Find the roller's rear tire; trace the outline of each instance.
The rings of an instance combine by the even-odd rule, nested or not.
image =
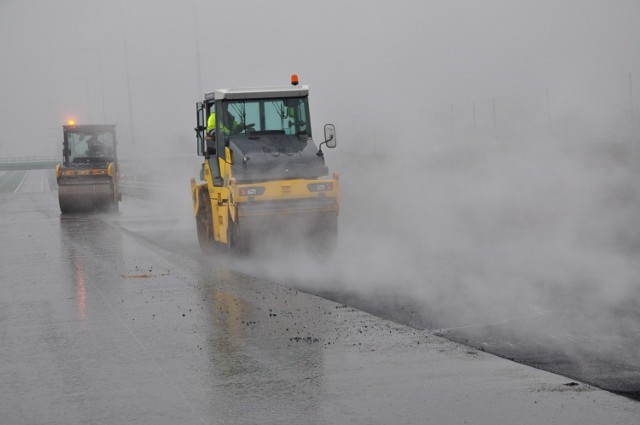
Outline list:
[[[212,253],[215,245],[213,234],[213,227],[211,221],[211,215],[206,213],[206,209],[201,209],[198,213],[196,217],[196,225],[198,240],[201,249],[204,253],[208,254]]]

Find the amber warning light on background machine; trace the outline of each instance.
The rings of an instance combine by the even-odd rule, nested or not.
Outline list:
[[[298,75],[294,73],[294,74],[291,75],[291,84],[294,86],[298,85],[299,81],[298,79]]]

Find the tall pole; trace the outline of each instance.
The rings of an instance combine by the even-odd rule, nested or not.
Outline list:
[[[130,131],[131,135],[132,147],[134,157],[133,162],[133,167],[134,181],[137,181],[137,155],[135,141],[135,135],[133,115],[132,108],[132,103],[130,83],[130,77],[128,57],[128,52],[126,39],[126,35],[124,23],[125,22],[124,5],[125,4],[121,3],[122,25],[123,44],[124,54],[125,68],[126,78],[127,96],[129,113],[130,123]]]
[[[454,144],[455,142],[455,123],[454,110],[454,106],[452,103],[450,106],[451,126],[451,139]]]
[[[85,98],[85,102],[87,110],[88,118],[88,122],[91,123],[92,121],[91,107],[89,97],[89,91],[88,82],[86,78],[76,78],[75,80],[83,83],[84,87]]]
[[[473,122],[473,128],[474,136],[477,136],[477,125],[476,112],[476,108],[475,101],[473,101],[472,104]]]
[[[105,102],[104,91],[104,86],[103,69],[103,65],[101,51],[97,49],[96,50],[97,52],[99,57],[100,71],[101,89],[102,97],[101,95],[102,103],[102,112],[103,124],[107,123],[106,122]]]
[[[550,101],[549,90],[550,89],[546,88],[546,100],[547,114],[548,134],[550,137],[551,135],[551,120],[550,105]]]
[[[92,51],[98,53],[99,65],[100,80],[101,88],[101,93],[102,115],[102,123],[105,124],[106,122],[105,104],[104,89],[103,66],[101,51],[95,48],[80,48],[75,51]]]
[[[635,119],[634,103],[633,94],[633,88],[632,73],[629,73],[629,91],[630,113],[630,137],[632,149],[632,157],[635,161],[637,146],[636,148]]]
[[[495,98],[492,98],[493,118],[494,132],[494,136],[497,142],[498,137],[497,124],[497,119],[496,102]]]
[[[198,98],[203,95],[202,87],[201,68],[200,52],[199,41],[199,33],[197,16],[196,9],[196,0],[193,0],[192,4],[193,16],[194,20],[195,42],[195,58],[197,70],[197,74],[198,94]]]
[[[634,135],[635,127],[635,114],[634,107],[633,90],[633,86],[632,75],[633,74],[629,73],[629,91],[630,113],[630,127],[632,136]]]
[[[629,73],[629,93],[630,109],[631,129],[633,134],[634,128],[634,124],[635,119],[633,94],[633,88],[632,73]]]

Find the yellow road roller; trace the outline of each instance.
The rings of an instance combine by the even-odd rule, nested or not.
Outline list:
[[[204,100],[196,104],[197,125],[196,129],[198,154],[204,157],[199,180],[191,179],[192,200],[199,243],[205,252],[214,247],[224,247],[244,251],[262,243],[272,247],[274,241],[287,245],[302,243],[322,248],[324,253],[335,245],[338,229],[339,197],[339,180],[337,174],[329,172],[322,150],[323,145],[333,149],[336,145],[335,125],[329,124],[324,125],[324,138],[318,143],[314,142],[310,118],[308,85],[298,85],[297,75],[293,74],[291,86],[272,87],[249,89],[221,89],[205,94]]]
[[[56,165],[56,175],[60,210],[63,214],[81,212],[117,212],[122,197],[119,188],[119,176],[116,149],[117,143],[115,125],[77,125],[70,123],[63,126],[63,163]]]

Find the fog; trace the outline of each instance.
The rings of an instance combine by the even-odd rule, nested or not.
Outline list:
[[[79,123],[117,123],[121,156],[141,164],[150,159],[195,155],[195,104],[204,92],[219,88],[287,84],[290,73],[298,73],[303,84],[309,84],[314,135],[321,134],[323,123],[336,124],[339,147],[326,153],[328,166],[341,175],[342,193],[339,245],[333,257],[301,256],[285,263],[266,258],[238,262],[238,268],[318,291],[335,288],[363,294],[398,293],[443,325],[453,327],[535,314],[553,305],[554,296],[571,294],[602,313],[593,328],[626,327],[611,317],[622,301],[637,300],[640,244],[638,165],[638,100],[640,96],[640,5],[638,1],[416,1],[382,2],[326,0],[322,2],[264,1],[0,1],[0,157],[58,155],[62,124],[71,117]],[[175,214],[187,223],[191,219],[187,178],[199,172],[195,164],[173,174],[184,181],[184,193],[170,193],[172,199],[184,199],[184,208],[176,207]]]
[[[131,1],[127,2],[4,0],[0,2],[1,111],[0,157],[57,153],[62,124],[72,117],[78,122],[117,123],[122,154],[130,157],[194,152],[194,105],[204,92],[219,88],[286,84],[294,71],[312,88],[313,121],[317,133],[324,122],[334,122],[341,133],[341,151],[386,151],[391,140],[408,148],[443,146],[477,137],[519,140],[552,133],[563,137],[628,136],[630,125],[630,74],[640,81],[640,62],[637,21],[640,5],[635,1],[519,1],[391,2],[341,1],[305,2],[281,1]]]

